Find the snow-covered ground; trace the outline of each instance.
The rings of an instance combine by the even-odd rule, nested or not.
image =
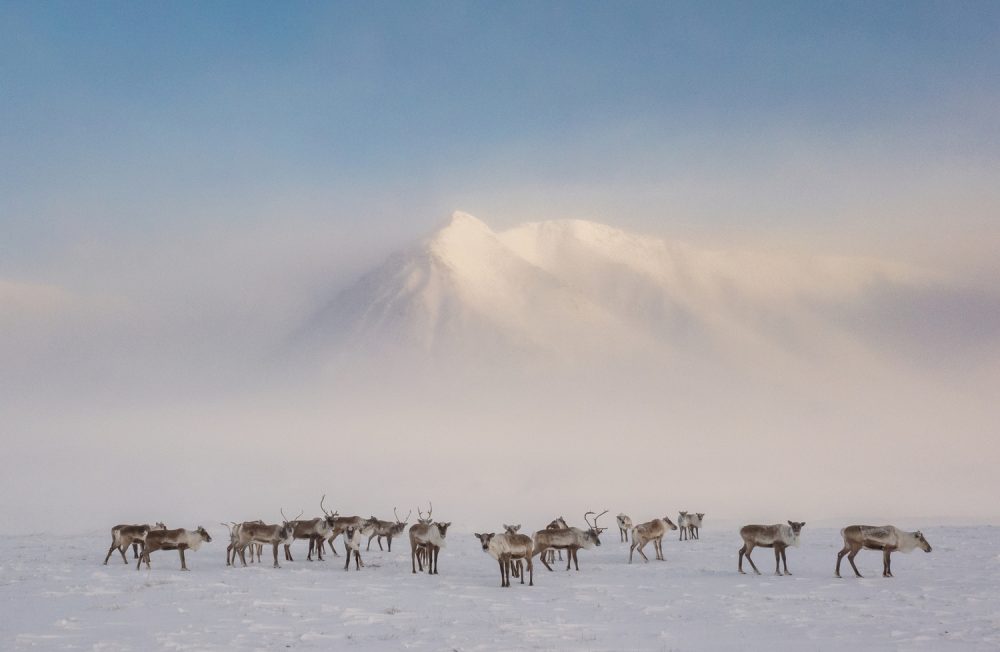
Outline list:
[[[439,576],[411,575],[407,542],[399,541],[392,553],[372,551],[364,556],[367,566],[359,572],[343,570],[343,558],[306,563],[303,543],[295,544],[299,560],[274,570],[269,564],[243,569],[224,566],[225,539],[222,527],[212,530],[215,541],[186,556],[191,572],[181,573],[176,552],[155,552],[152,571],[138,571],[115,558],[101,566],[110,535],[6,537],[0,547],[0,649],[345,649],[506,650],[539,649],[617,650],[777,649],[781,650],[1000,649],[1000,527],[924,528],[934,552],[894,556],[894,579],[882,579],[880,553],[863,551],[857,559],[866,579],[834,579],[833,569],[840,540],[837,530],[805,526],[802,547],[787,552],[792,577],[738,575],[735,568],[739,539],[734,529],[704,527],[700,541],[678,542],[673,532],[664,545],[667,561],[627,564],[627,548],[613,528],[606,531],[602,548],[580,552],[581,572],[549,571],[536,564],[536,585],[501,589],[495,563],[482,552],[471,533],[449,532],[449,547],[441,552]],[[772,551],[758,549],[753,557],[763,572],[774,572]]]

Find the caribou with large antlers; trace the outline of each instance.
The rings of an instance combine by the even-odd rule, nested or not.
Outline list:
[[[386,537],[388,549],[391,553],[391,542],[393,538],[401,535],[405,530],[408,520],[413,512],[410,510],[404,519],[399,519],[396,506],[394,508],[395,522],[379,520],[373,516],[368,521],[372,528],[368,541],[366,550],[370,550],[371,540],[377,537],[377,542],[380,550],[383,550],[382,545],[382,538]]]
[[[920,531],[908,532],[891,525],[883,526],[851,525],[841,531],[844,541],[844,548],[838,552],[835,574],[839,579],[842,558],[847,555],[849,562],[857,577],[862,577],[854,562],[854,558],[861,549],[879,550],[883,551],[883,577],[893,577],[891,570],[891,553],[895,551],[908,553],[918,548],[928,553],[933,549]]]
[[[544,555],[547,550],[554,549],[567,549],[567,571],[573,563],[579,572],[577,552],[580,548],[587,549],[602,545],[598,536],[607,528],[599,528],[596,521],[609,510],[606,510],[600,514],[590,511],[585,513],[584,517],[590,528],[585,531],[574,527],[555,529],[546,528],[535,533],[534,538],[534,553],[539,555],[542,562],[549,571],[553,570],[546,560]],[[589,515],[595,515],[592,523],[588,518]]]
[[[103,564],[107,565],[109,558],[117,547],[122,557],[123,563],[128,564],[126,551],[131,544],[133,551],[134,559],[139,559],[139,544],[144,544],[146,537],[151,530],[167,530],[166,525],[158,521],[153,527],[147,524],[140,525],[120,524],[115,526],[111,529],[112,541]]]
[[[294,528],[293,541],[299,539],[309,539],[309,546],[307,556],[307,561],[312,561],[312,555],[315,547],[318,560],[322,561],[322,545],[318,545],[332,532],[336,525],[337,513],[327,511],[324,506],[325,494],[321,497],[320,506],[325,516],[306,520],[297,520],[293,521]],[[291,554],[291,542],[284,544],[285,561],[294,561]]]

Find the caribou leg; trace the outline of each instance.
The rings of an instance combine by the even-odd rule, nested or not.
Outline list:
[[[843,549],[838,552],[836,565],[835,572],[835,577],[840,578],[840,568],[842,559],[850,550],[849,546],[845,545]]]
[[[744,555],[756,574],[759,575],[760,573],[752,560],[750,554],[754,546],[745,543],[739,552],[739,565],[738,569],[740,573],[744,573],[742,566]]]
[[[546,559],[547,554],[549,549],[543,548],[539,552],[540,559],[543,564],[549,571],[553,571],[553,568],[549,564],[549,563]]]
[[[848,556],[848,560],[852,567],[856,575],[856,577],[861,578],[863,577],[858,570],[853,560],[860,550],[860,548],[857,549],[852,549],[851,553]]]
[[[890,547],[886,546],[883,552],[883,564],[884,568],[883,573],[883,577],[893,577],[891,571],[891,552],[894,550]]]

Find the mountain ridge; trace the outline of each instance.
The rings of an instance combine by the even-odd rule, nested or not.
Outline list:
[[[576,359],[594,356],[652,355],[669,357],[684,349],[744,358],[748,350],[777,357],[828,348],[832,343],[850,348],[859,344],[851,331],[825,315],[832,310],[859,303],[875,287],[916,287],[924,281],[919,271],[886,261],[830,256],[775,255],[745,250],[713,250],[651,236],[633,234],[602,223],[568,219],[527,223],[497,232],[467,212],[455,211],[443,225],[413,246],[397,252],[335,297],[310,326],[316,336],[334,349],[409,352],[432,357],[446,356],[521,355]]]

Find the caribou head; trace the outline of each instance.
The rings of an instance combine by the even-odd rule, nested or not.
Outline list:
[[[599,536],[607,528],[599,528],[597,525],[597,521],[602,515],[606,514],[608,510],[605,510],[599,514],[592,511],[585,512],[584,518],[588,525],[590,526],[588,531],[584,534],[588,539],[592,540],[595,545],[600,546],[601,544]],[[594,515],[593,521],[587,519],[589,515]]]

